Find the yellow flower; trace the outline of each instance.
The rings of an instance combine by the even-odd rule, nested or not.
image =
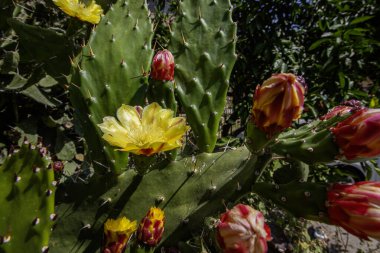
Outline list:
[[[117,253],[122,253],[126,247],[129,240],[131,236],[137,229],[137,221],[131,221],[125,217],[115,219],[109,219],[105,222],[104,226],[104,230],[105,244],[102,252]]]
[[[93,24],[98,24],[103,11],[100,5],[96,4],[94,0],[93,0],[87,5],[77,0],[53,0],[53,1],[62,11],[71,16],[79,18],[80,20],[89,22]]]
[[[174,149],[182,145],[182,137],[189,128],[186,124],[184,117],[173,117],[173,111],[169,109],[163,109],[158,103],[153,103],[143,108],[136,106],[122,105],[117,111],[117,118],[108,116],[103,118],[103,123],[98,125],[104,134],[103,137],[109,144],[120,148],[119,150],[133,153],[139,155],[144,155],[149,156],[156,153]]]

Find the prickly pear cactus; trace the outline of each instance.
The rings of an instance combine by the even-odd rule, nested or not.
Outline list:
[[[280,184],[258,183],[253,186],[253,191],[257,193],[264,198],[272,200],[273,202],[287,210],[297,217],[320,221],[328,223],[327,214],[327,208],[325,204],[327,193],[327,186],[324,184],[317,184],[315,183],[295,181],[287,184]]]
[[[67,252],[68,248],[75,252],[95,252],[99,249],[103,231],[103,224],[106,219],[125,215],[132,219],[141,220],[149,208],[156,205],[165,211],[166,220],[164,237],[162,244],[170,245],[181,239],[187,239],[191,236],[191,232],[199,231],[203,224],[203,219],[208,215],[225,208],[224,200],[237,198],[248,192],[252,184],[270,160],[270,156],[259,157],[255,156],[250,157],[247,149],[242,148],[231,151],[208,154],[204,153],[197,156],[184,158],[179,161],[174,161],[164,168],[155,170],[143,176],[138,175],[134,170],[129,170],[116,178],[108,177],[98,177],[89,185],[82,185],[77,188],[68,185],[63,194],[65,201],[58,208],[62,223],[58,223],[50,245],[54,253]]]
[[[179,2],[179,16],[176,23],[172,26],[171,40],[169,48],[174,55],[176,64],[175,71],[175,78],[177,86],[176,90],[180,101],[186,113],[190,125],[195,135],[198,148],[203,152],[212,152],[216,143],[219,124],[224,108],[226,101],[226,96],[229,84],[229,78],[234,64],[237,57],[235,53],[236,35],[236,26],[233,22],[231,17],[232,13],[232,7],[229,1],[211,0],[185,0]]]
[[[120,0],[113,5],[92,32],[89,42],[84,47],[81,54],[76,59],[73,68],[73,73],[70,93],[72,102],[76,109],[76,113],[82,125],[83,133],[88,143],[89,158],[100,171],[109,168],[119,174],[126,166],[129,154],[114,152],[112,147],[105,145],[101,139],[101,135],[96,125],[102,122],[103,117],[113,114],[121,104],[143,105],[147,86],[147,75],[153,53],[151,46],[151,42],[153,34],[153,27],[148,17],[148,12],[145,0],[129,1]]]
[[[9,156],[0,168],[0,252],[5,253],[34,252],[48,252],[48,244],[51,231],[55,220],[57,216],[54,212],[54,199],[56,183],[54,180],[54,174],[52,169],[48,166],[50,161],[46,156],[40,156],[39,147],[24,145],[16,152]]]

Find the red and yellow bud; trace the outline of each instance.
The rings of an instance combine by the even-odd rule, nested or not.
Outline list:
[[[335,141],[339,147],[341,152],[345,158],[349,160],[364,159],[374,158],[380,155],[380,109],[372,109],[362,108],[346,119],[337,124],[336,126],[330,129],[335,137]]]
[[[239,204],[221,215],[220,222],[217,226],[217,239],[220,247],[224,253],[264,253],[268,251],[267,242],[271,237],[270,228],[265,224],[264,217],[261,212],[258,211],[249,206],[241,204]]]
[[[161,241],[164,230],[164,226],[165,220],[164,211],[159,208],[153,207],[152,206],[146,215],[142,220],[139,226],[138,233],[138,241],[148,246],[153,247],[157,246],[160,241]]]
[[[333,224],[341,226],[349,232],[363,239],[367,239],[370,237],[380,240],[380,182],[365,181],[353,184],[334,184],[328,192],[328,211],[330,222]]]
[[[165,49],[165,50],[160,51],[154,56],[150,75],[152,79],[156,80],[165,81],[170,81],[174,80],[174,66],[175,68],[174,58],[170,51],[169,51]]]
[[[327,120],[333,117],[338,116],[342,116],[348,113],[351,113],[356,111],[362,108],[361,102],[356,100],[350,100],[348,101],[347,101],[338,106],[332,108],[328,113],[321,117],[321,120]]]
[[[262,85],[257,87],[255,91],[254,102],[252,111],[253,115],[253,120],[257,127],[263,131],[269,136],[273,136],[274,134],[278,133],[291,126],[293,120],[299,119],[303,109],[305,89],[303,82],[294,75],[289,73],[282,73],[280,74],[276,74],[265,81]]]
[[[137,222],[128,220],[126,217],[122,217],[115,220],[113,219],[109,219],[105,222],[104,227],[104,240],[103,253],[123,253],[132,234],[136,231],[137,227]]]

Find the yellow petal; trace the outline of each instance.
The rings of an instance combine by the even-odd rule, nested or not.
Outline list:
[[[96,4],[95,1],[91,1],[87,6],[82,2],[78,2],[78,0],[53,0],[54,4],[55,4],[63,11],[67,14],[71,16],[75,17],[83,21],[89,22],[93,24],[98,24],[102,15],[103,11],[100,5]]]
[[[141,129],[141,123],[140,116],[134,107],[128,105],[124,105],[124,103],[117,111],[117,117],[120,122],[124,128],[129,129],[127,130],[134,129]]]
[[[145,126],[154,124],[155,119],[156,121],[156,116],[158,112],[158,111],[162,109],[160,105],[159,104],[154,102],[154,103],[151,104],[145,107],[142,113],[142,124]]]
[[[186,124],[185,118],[181,117],[178,117],[171,119],[169,123],[169,127],[165,132],[165,136],[168,141],[174,141],[180,139],[189,129],[189,128]]]

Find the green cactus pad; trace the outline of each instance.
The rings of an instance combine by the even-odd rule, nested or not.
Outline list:
[[[197,145],[201,151],[208,152],[212,152],[216,143],[219,124],[225,106],[230,74],[237,57],[235,53],[236,35],[236,26],[231,19],[232,7],[228,0],[184,0],[179,2],[179,16],[176,23],[172,26],[172,35],[169,49],[174,55],[176,64],[175,71],[176,88],[179,99],[186,113],[190,125],[195,135]]]
[[[253,191],[257,193],[263,198],[272,200],[276,204],[284,208],[297,217],[302,217],[306,219],[315,220],[328,223],[327,210],[325,204],[327,196],[327,187],[325,184],[321,184],[295,181],[291,183],[279,185],[275,185],[267,183],[258,183],[253,186]]]
[[[177,109],[177,104],[174,93],[174,83],[171,81],[166,81],[152,80],[152,78],[149,82],[148,95],[148,99],[149,103],[158,102],[163,108],[167,108],[173,110],[174,114],[176,113]]]
[[[173,161],[163,169],[153,170],[142,177],[132,170],[127,171],[117,178],[107,177],[97,177],[90,185],[68,186],[63,195],[64,203],[57,207],[62,217],[53,234],[50,246],[54,253],[66,252],[69,248],[74,252],[96,252],[100,247],[103,229],[103,224],[108,217],[114,218],[125,215],[129,218],[140,221],[151,206],[158,206],[165,211],[166,221],[164,237],[162,243],[166,245],[173,245],[180,240],[191,237],[191,232],[200,231],[203,225],[205,217],[225,208],[225,203],[235,200],[250,190],[251,186],[271,158],[266,156],[261,157],[253,156],[249,159],[249,151],[243,147],[236,150],[211,154],[201,154],[197,156],[184,158],[178,161]]]
[[[71,100],[74,106],[86,140],[89,152],[89,158],[98,169],[104,169],[108,168],[119,174],[127,166],[128,153],[114,152],[113,148],[101,140],[101,133],[97,126],[105,116],[114,115],[117,109],[121,104],[138,105],[144,105],[144,101],[147,87],[147,74],[153,54],[151,47],[151,42],[153,34],[153,28],[148,16],[145,0],[128,1],[120,0],[115,3],[94,29],[88,43],[77,58],[73,68],[72,84],[70,90]]]
[[[333,134],[328,130],[339,122],[347,118],[350,114],[334,117],[328,120],[316,120],[295,130],[290,130],[279,135],[272,144],[272,149],[275,153],[299,160],[309,164],[315,163],[330,162],[336,159],[339,154],[338,146],[334,142]]]
[[[27,145],[23,145],[18,152],[9,156],[0,168],[0,253],[7,253],[34,252],[47,252],[49,239],[54,220],[58,217],[54,213],[54,202],[55,188],[54,173],[52,169],[48,167],[50,160],[46,157],[41,157],[37,147]]]

